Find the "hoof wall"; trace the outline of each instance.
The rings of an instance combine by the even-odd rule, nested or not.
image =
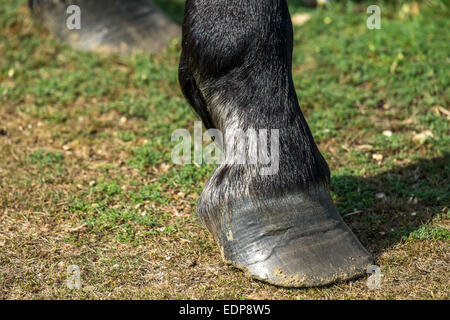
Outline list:
[[[308,192],[300,191],[286,196],[262,201],[257,204],[253,201],[239,203],[235,208],[222,215],[218,232],[212,230],[219,242],[225,261],[245,271],[252,277],[283,287],[304,287],[321,286],[357,277],[365,273],[368,266],[372,265],[373,259],[361,244],[339,215],[327,189],[323,186]]]

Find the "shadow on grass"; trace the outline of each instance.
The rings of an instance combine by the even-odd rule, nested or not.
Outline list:
[[[398,167],[388,171],[369,178],[361,178],[353,176],[340,176],[332,178],[331,189],[336,197],[336,203],[346,222],[358,236],[362,243],[377,257],[386,249],[398,242],[409,237],[421,239],[448,239],[448,231],[431,225],[431,221],[440,213],[446,214],[445,210],[450,204],[450,154],[446,154],[442,157],[431,159],[421,159],[404,167]]]

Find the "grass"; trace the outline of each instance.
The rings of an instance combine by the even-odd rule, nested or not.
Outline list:
[[[183,98],[177,82],[177,72],[180,44],[177,40],[161,55],[105,56],[73,50],[55,40],[32,21],[23,0],[5,0],[0,7],[0,193],[0,297],[28,299],[181,299],[185,298],[250,299],[448,299],[450,174],[449,71],[447,31],[450,27],[448,6],[438,1],[393,3],[382,2],[382,30],[366,29],[366,3],[339,2],[326,8],[306,9],[293,0],[289,2],[292,15],[307,12],[312,18],[303,26],[295,26],[293,75],[301,106],[317,141],[332,170],[331,194],[345,220],[375,257],[383,275],[382,290],[369,291],[364,278],[323,288],[282,289],[249,279],[240,271],[225,265],[212,238],[196,217],[195,205],[202,187],[215,167],[207,165],[174,165],[171,161],[171,134],[175,129],[186,128],[192,132],[196,117]],[[67,265],[81,266],[82,290],[69,290],[65,285]],[[178,23],[183,18],[183,1],[163,1],[159,2]]]

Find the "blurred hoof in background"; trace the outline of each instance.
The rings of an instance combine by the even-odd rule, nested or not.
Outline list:
[[[144,52],[157,53],[167,46],[171,39],[178,38],[181,34],[179,26],[173,22],[161,12],[151,0],[30,0],[29,5],[35,19],[41,23],[56,37],[76,49],[94,51],[105,53],[129,54],[136,52]],[[71,24],[77,19],[73,15],[78,13],[67,8],[72,5],[79,6],[79,25],[72,29]]]

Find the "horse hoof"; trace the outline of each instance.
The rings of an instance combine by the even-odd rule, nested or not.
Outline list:
[[[35,19],[42,23],[54,36],[76,49],[107,53],[128,54],[136,52],[148,52],[155,53],[159,52],[169,43],[170,39],[180,37],[181,33],[179,26],[170,20],[155,6],[151,0],[130,0],[126,1],[116,0],[73,0],[69,1],[57,0],[29,0],[30,7]],[[66,12],[69,5],[77,5],[80,9],[80,22],[78,27],[73,28],[68,26],[68,19],[72,14]]]
[[[240,201],[215,221],[205,222],[219,243],[224,260],[243,270],[253,277],[282,287],[303,287],[320,286],[354,278],[365,273],[368,266],[372,264],[373,259],[361,244],[340,216],[331,198],[327,187],[322,186],[260,201]]]

